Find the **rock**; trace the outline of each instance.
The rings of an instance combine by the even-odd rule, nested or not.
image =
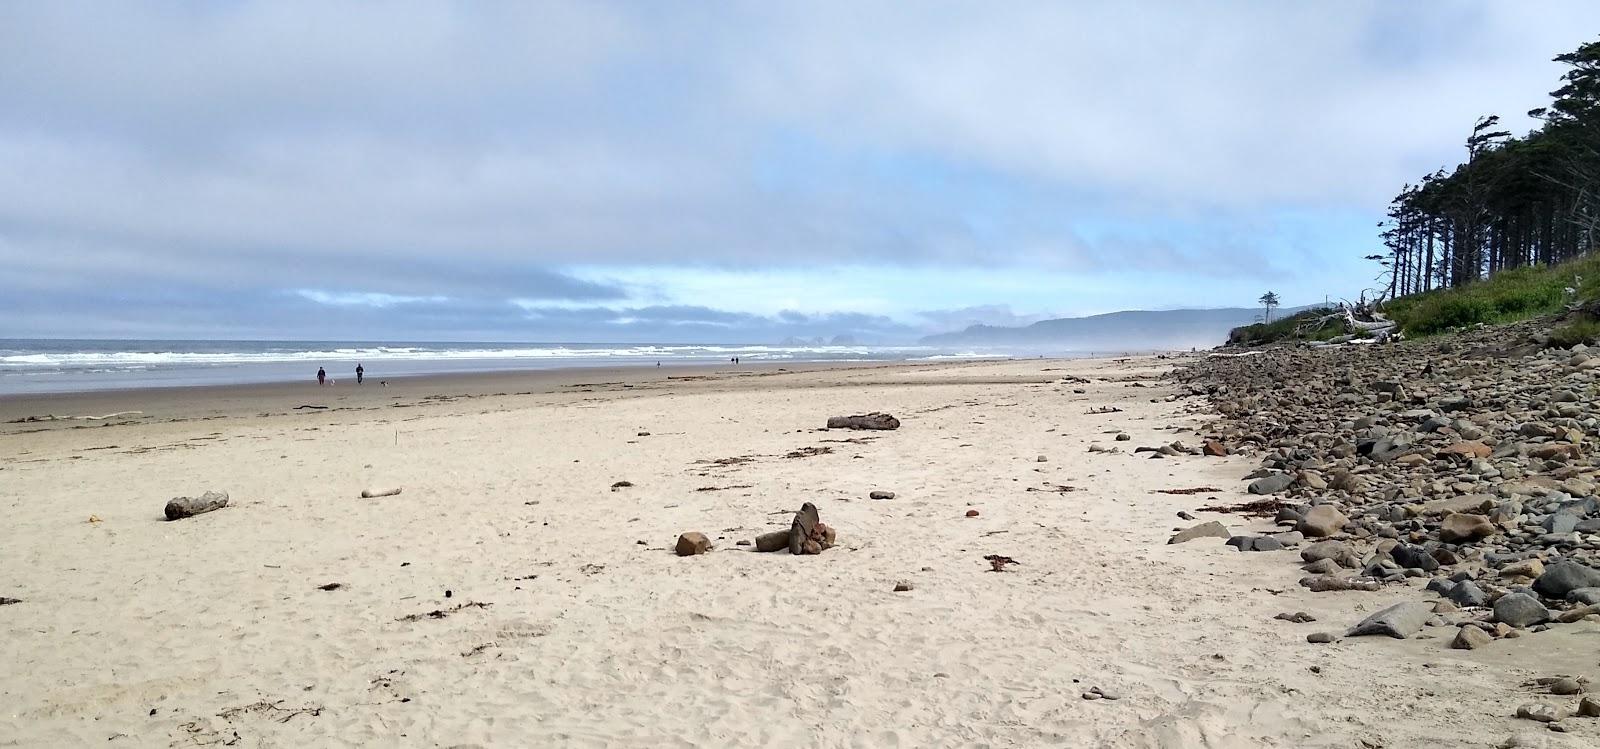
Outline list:
[[[1502,567],[1499,576],[1508,578],[1514,577],[1538,578],[1544,571],[1544,564],[1538,559],[1528,559]]]
[[[1546,723],[1552,723],[1560,720],[1565,717],[1565,713],[1553,706],[1541,703],[1521,705],[1517,710],[1516,717]]]
[[[1169,538],[1168,544],[1177,544],[1200,538],[1213,537],[1227,539],[1232,535],[1220,521],[1210,521],[1180,531]]]
[[[1292,475],[1284,473],[1277,473],[1254,480],[1248,486],[1249,493],[1258,495],[1275,493],[1285,490],[1293,483],[1294,479]]]
[[[1402,567],[1420,569],[1426,572],[1431,572],[1439,568],[1439,564],[1425,549],[1400,543],[1390,550],[1391,558]]]
[[[971,518],[980,516],[980,512],[976,509],[970,509],[965,512],[965,517]]]
[[[1118,433],[1114,439],[1119,442],[1126,441],[1131,441],[1131,435],[1127,433]]]
[[[1306,488],[1317,491],[1325,490],[1329,488],[1327,481],[1319,474],[1313,471],[1302,471],[1297,480],[1300,485]]]
[[[1304,534],[1297,531],[1290,531],[1273,534],[1269,536],[1284,546],[1297,546],[1305,541]]]
[[[1337,638],[1334,634],[1326,632],[1319,632],[1306,635],[1306,640],[1308,643],[1323,644],[1335,642]]]
[[[1202,447],[1202,451],[1204,455],[1212,457],[1223,457],[1228,455],[1228,448],[1221,443],[1214,440],[1207,440]]]
[[[1577,459],[1580,454],[1578,445],[1558,443],[1547,443],[1534,447],[1528,451],[1529,456],[1542,460],[1554,460],[1565,461]]]
[[[1488,518],[1482,515],[1458,513],[1454,513],[1447,516],[1441,525],[1439,534],[1440,540],[1451,543],[1474,540],[1490,536],[1495,533],[1495,528]]]
[[[1304,571],[1323,576],[1328,576],[1338,572],[1343,568],[1333,559],[1323,558],[1311,563],[1307,564],[1302,567]]]
[[[1048,457],[1044,455],[1037,455],[1035,462],[1039,463],[1043,463],[1048,462]]]
[[[1446,447],[1439,451],[1441,454],[1456,455],[1465,458],[1488,458],[1493,450],[1483,443],[1475,440],[1457,443]]]
[[[1475,582],[1468,580],[1455,585],[1446,595],[1447,599],[1459,606],[1466,607],[1482,607],[1488,604],[1488,596]]]
[[[1239,536],[1233,536],[1227,539],[1225,545],[1237,548],[1240,551],[1252,551],[1257,537],[1241,535]]]
[[[702,554],[711,549],[711,541],[701,532],[687,532],[679,536],[676,546],[676,553],[680,556],[688,556]]]
[[[1600,699],[1593,696],[1586,696],[1580,700],[1577,711],[1577,715],[1592,718],[1600,717]]]
[[[1328,540],[1314,543],[1300,549],[1300,555],[1305,562],[1315,562],[1326,559],[1331,559],[1337,561],[1341,559],[1354,558],[1356,554],[1349,544],[1341,541]]]
[[[1600,570],[1569,561],[1549,565],[1534,583],[1533,587],[1539,593],[1551,599],[1562,600],[1574,589],[1600,587]]]
[[[1323,537],[1332,535],[1341,531],[1348,522],[1347,518],[1335,508],[1329,505],[1318,505],[1311,508],[1299,523],[1296,529],[1307,537]]]
[[[1547,533],[1556,534],[1567,534],[1575,531],[1580,519],[1576,516],[1565,512],[1558,512],[1548,516],[1542,525]]]
[[[895,499],[896,493],[892,491],[878,490],[874,490],[869,493],[869,498],[875,500],[890,500]]]
[[[1524,593],[1508,593],[1495,601],[1493,607],[1495,621],[1520,629],[1550,620],[1550,612],[1535,598]]]
[[[1497,498],[1492,495],[1484,494],[1469,494],[1465,495],[1427,501],[1422,504],[1421,514],[1425,516],[1446,515],[1453,513],[1481,513],[1489,510],[1496,504]]]
[[[1409,601],[1394,604],[1371,615],[1346,632],[1345,637],[1376,635],[1384,635],[1399,639],[1404,639],[1419,631],[1432,615],[1432,605],[1422,602]]]
[[[1600,615],[1600,605],[1586,605],[1562,612],[1556,616],[1556,621],[1562,623],[1573,623],[1582,620],[1591,615]]]
[[[896,583],[894,587],[894,592],[905,592],[913,590],[914,588],[913,584],[909,581],[901,580]]]
[[[1275,537],[1271,536],[1261,536],[1253,539],[1253,551],[1259,552],[1280,550],[1284,548],[1284,544]]]
[[[1465,625],[1460,627],[1450,646],[1456,649],[1474,650],[1490,644],[1493,640],[1492,636],[1477,626]]]
[[[1583,685],[1576,679],[1569,677],[1560,677],[1550,682],[1548,687],[1551,694],[1565,696],[1578,694],[1585,691]]]
[[[1277,614],[1274,619],[1286,621],[1293,623],[1308,623],[1316,621],[1315,617],[1305,612],[1296,612],[1292,613],[1286,612]]]
[[[1586,587],[1571,589],[1566,595],[1565,600],[1575,603],[1590,605],[1596,604],[1600,604],[1600,587]]]

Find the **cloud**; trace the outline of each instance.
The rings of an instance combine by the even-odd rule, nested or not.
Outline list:
[[[1584,2],[1398,4],[1374,0],[1346,3],[1006,3],[741,3],[703,7],[597,2],[402,2],[381,8],[345,2],[99,3],[67,1],[0,5],[0,262],[0,292],[42,317],[76,299],[117,321],[131,310],[97,294],[111,286],[171,299],[177,292],[265,299],[302,289],[396,300],[377,309],[420,308],[439,297],[481,303],[486,319],[459,321],[464,332],[488,327],[513,299],[634,310],[687,303],[775,319],[781,309],[873,315],[918,328],[917,310],[1012,305],[1041,310],[1111,303],[1037,305],[1037,286],[973,299],[948,285],[939,292],[891,281],[925,268],[1009,273],[1021,284],[1066,274],[1124,285],[1120,307],[1215,303],[1265,283],[1308,296],[1359,289],[1371,272],[1354,261],[1375,241],[1369,227],[1399,184],[1455,159],[1474,116],[1497,111],[1516,129],[1562,72],[1547,59],[1591,38],[1600,6]],[[879,288],[841,292],[817,276],[863,268]],[[289,312],[263,306],[252,325],[290,324]],[[153,312],[188,330],[170,304]]]
[[[371,292],[332,292],[310,289],[301,289],[294,292],[299,296],[319,304],[337,306],[362,306],[385,308],[403,304],[434,303],[443,303],[449,301],[447,297],[439,296],[422,297],[418,296],[404,296]]]

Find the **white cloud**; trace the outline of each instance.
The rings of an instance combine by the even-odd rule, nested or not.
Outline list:
[[[404,296],[372,292],[332,292],[310,289],[301,289],[294,292],[305,299],[321,304],[336,306],[361,306],[383,308],[399,305],[425,303],[443,304],[451,300],[446,296]]]

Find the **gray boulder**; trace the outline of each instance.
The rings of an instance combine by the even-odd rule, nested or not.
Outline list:
[[[1600,587],[1587,587],[1574,589],[1568,592],[1566,599],[1571,602],[1587,605],[1600,604]]]
[[[1249,484],[1248,491],[1252,494],[1271,494],[1285,490],[1293,483],[1294,479],[1292,475],[1284,473],[1277,473],[1257,479]]]
[[[1307,537],[1323,537],[1332,535],[1341,531],[1348,522],[1347,518],[1335,508],[1329,505],[1318,505],[1310,509],[1299,523],[1296,529]]]
[[[1520,629],[1550,620],[1550,612],[1534,597],[1524,593],[1508,593],[1495,601],[1493,608],[1495,621]]]
[[[1439,564],[1424,548],[1403,544],[1398,544],[1390,551],[1390,555],[1402,568],[1414,568],[1429,572],[1439,569]]]
[[[1570,591],[1581,588],[1600,587],[1600,571],[1574,562],[1561,562],[1547,567],[1544,572],[1534,583],[1534,590],[1550,599],[1559,600],[1565,599]]]
[[[1488,597],[1485,591],[1473,581],[1467,580],[1458,583],[1445,594],[1445,598],[1457,605],[1463,607],[1482,607],[1487,605]]]
[[[1211,521],[1182,530],[1175,534],[1169,539],[1168,544],[1175,544],[1182,543],[1201,538],[1212,537],[1228,539],[1232,535],[1223,524],[1218,521]]]
[[[1372,614],[1346,632],[1345,637],[1376,635],[1385,635],[1403,640],[1419,631],[1433,615],[1432,605],[1424,602],[1408,601],[1395,604]]]

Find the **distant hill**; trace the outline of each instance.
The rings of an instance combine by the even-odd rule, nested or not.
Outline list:
[[[1186,349],[1192,347],[1207,348],[1224,344],[1232,328],[1257,322],[1262,313],[1261,307],[1146,311],[1123,311],[1083,317],[1043,320],[1024,327],[971,326],[962,331],[923,337],[921,344],[937,346],[976,346],[980,347],[1049,346],[1068,350],[1101,351]],[[1274,310],[1274,317],[1292,314],[1302,308]]]

